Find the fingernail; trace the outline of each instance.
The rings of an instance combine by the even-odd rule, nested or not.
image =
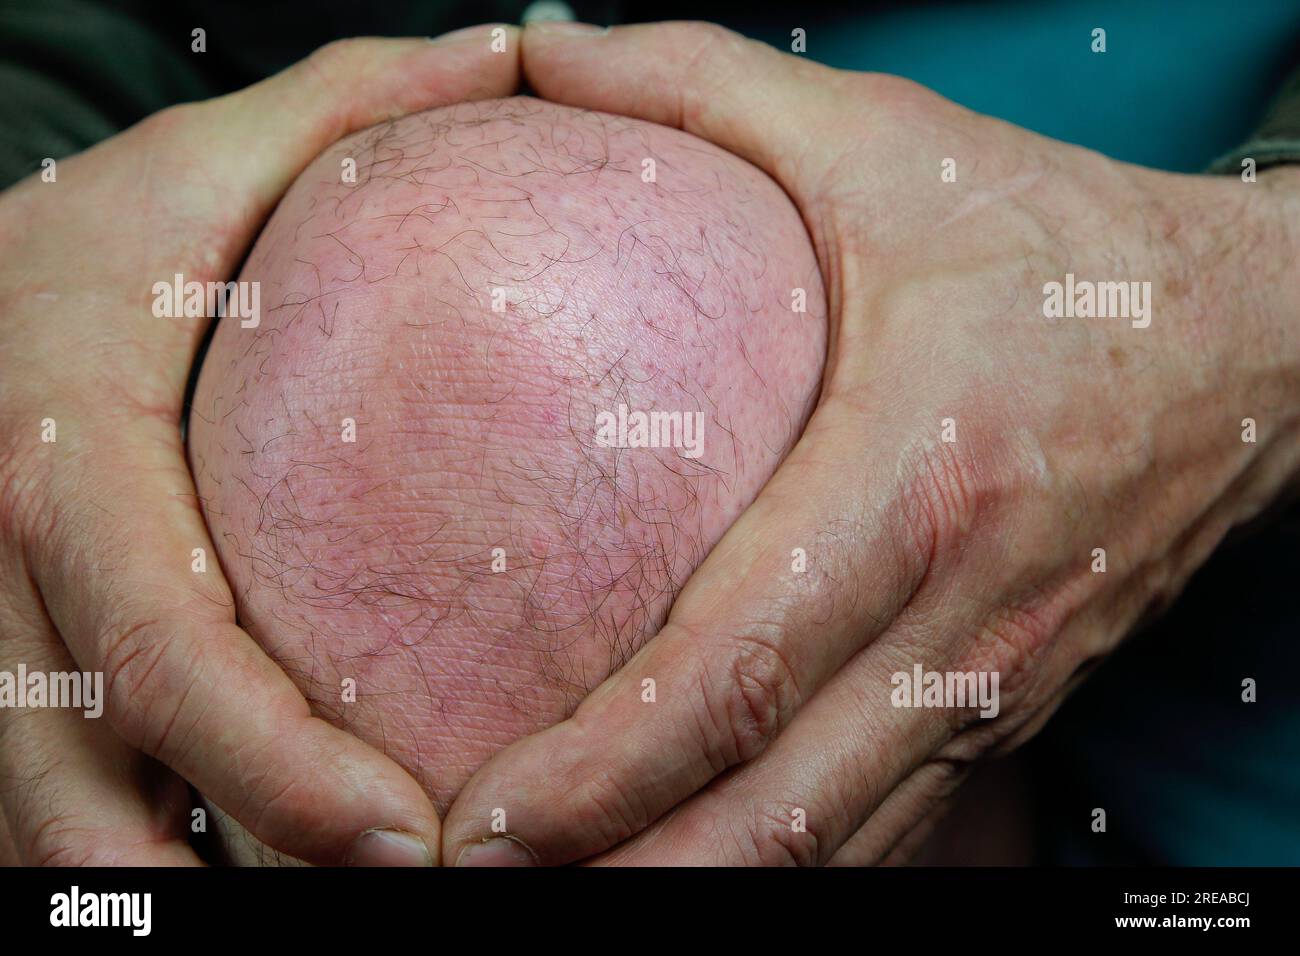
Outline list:
[[[512,837],[496,837],[477,844],[472,844],[463,849],[457,859],[456,866],[510,867],[535,866],[539,863],[536,857],[524,842]]]
[[[426,845],[418,836],[403,831],[388,829],[371,829],[362,833],[352,845],[346,860],[348,866],[373,867],[432,867],[432,858]]]
[[[608,34],[611,28],[607,26],[599,26],[587,23],[571,21],[536,21],[528,25],[527,30],[546,34],[575,37],[582,36],[591,36]]]
[[[490,30],[500,24],[481,24],[473,26],[462,28],[434,37],[429,38],[430,42],[436,44],[456,43],[474,39],[486,40],[490,38]]]

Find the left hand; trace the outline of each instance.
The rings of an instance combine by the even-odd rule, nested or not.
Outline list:
[[[949,793],[975,758],[1023,742],[1047,721],[1085,666],[1111,651],[1143,615],[1169,601],[1230,528],[1261,512],[1296,475],[1300,457],[1296,172],[1265,172],[1258,181],[1173,175],[1126,165],[968,111],[902,79],[830,70],[709,26],[659,23],[583,37],[529,26],[522,57],[530,85],[548,99],[678,126],[747,158],[776,178],[798,205],[813,239],[831,301],[830,349],[820,403],[795,450],[684,588],[664,629],[561,724],[510,746],[482,768],[458,798],[444,824],[444,859],[490,834],[493,809],[505,809],[508,831],[547,864],[566,863],[619,847],[602,859],[640,864],[880,861]],[[922,671],[998,673],[998,714],[983,720],[975,709],[894,707],[894,675]],[[1149,317],[1046,318],[1045,286],[1069,275],[1088,281],[1149,283]],[[657,703],[641,701],[645,677],[657,681]],[[1242,441],[1244,418],[1256,420],[1257,441]],[[807,572],[791,569],[795,548],[807,552]],[[945,158],[955,159],[956,181],[941,179]]]
[[[90,672],[103,676],[103,720],[87,719],[76,708],[0,708],[0,851],[28,865],[194,865],[188,782],[271,847],[315,863],[436,863],[439,834],[436,810],[416,781],[393,760],[315,714],[293,682],[236,622],[234,597],[217,561],[197,574],[194,556],[216,554],[198,505],[179,430],[190,369],[208,319],[155,317],[153,284],[178,274],[202,284],[230,280],[277,201],[317,154],[341,136],[410,112],[515,92],[517,77],[514,36],[506,56],[491,52],[487,27],[468,39],[359,39],[332,43],[284,72],[234,94],[166,109],[81,154],[57,161],[52,179],[32,176],[0,194],[0,672]]]

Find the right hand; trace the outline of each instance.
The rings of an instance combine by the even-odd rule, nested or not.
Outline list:
[[[1300,186],[1295,171],[1269,170],[1257,182],[1146,171],[976,114],[902,79],[836,71],[705,24],[650,24],[597,32],[543,22],[524,32],[527,82],[552,101],[677,126],[755,163],[785,188],[807,224],[829,294],[830,342],[819,403],[794,450],[683,587],[662,630],[561,723],[498,752],[460,792],[443,825],[447,860],[489,838],[496,807],[509,814],[511,837],[547,865],[585,859],[640,865],[880,862],[913,837],[976,761],[1029,740],[1082,677],[1145,617],[1169,602],[1230,528],[1248,522],[1300,481],[1300,351],[1294,331],[1300,293],[1296,251]],[[1077,274],[1081,280],[1146,285],[1146,315],[1048,319],[1047,285]],[[991,708],[894,696],[917,669],[998,679]],[[1244,440],[1245,418],[1258,418],[1258,440]],[[657,683],[654,707],[641,697],[645,678]],[[961,175],[944,182],[945,161]]]
[[[346,732],[314,717],[292,682],[236,624],[233,599],[200,514],[178,427],[188,375],[206,321],[152,317],[151,285],[179,273],[197,282],[228,281],[278,199],[308,162],[341,136],[392,117],[460,101],[510,95],[517,85],[516,35],[509,35],[507,54],[492,54],[487,29],[435,45],[424,39],[346,41],[329,45],[283,73],[228,97],[167,109],[84,153],[58,162],[56,182],[30,177],[0,197],[0,670],[104,672],[105,720],[86,719],[78,709],[0,709],[0,807],[19,861],[28,864],[162,865],[200,862],[187,843],[191,818],[187,780],[269,847],[315,863],[437,863],[440,836],[437,815],[422,789],[397,764]],[[207,553],[206,574],[191,571],[193,550]],[[46,419],[54,420],[55,442],[41,440]],[[374,829],[400,832],[401,842],[369,834]]]

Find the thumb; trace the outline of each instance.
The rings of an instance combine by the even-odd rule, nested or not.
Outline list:
[[[238,92],[183,108],[196,137],[210,144],[216,131],[216,149],[209,149],[203,161],[208,178],[227,195],[239,197],[249,215],[249,237],[300,172],[326,147],[352,132],[411,113],[450,104],[511,95],[517,88],[519,31],[514,27],[488,24],[438,38],[357,38],[332,42],[282,72]]]
[[[844,127],[844,110],[856,101],[837,92],[857,76],[793,56],[710,23],[676,22],[618,27],[603,31],[579,23],[541,22],[528,25],[523,35],[523,68],[528,83],[544,98],[570,105],[627,115],[679,128],[713,142],[759,167],[783,185],[802,209],[833,158],[823,147]]]

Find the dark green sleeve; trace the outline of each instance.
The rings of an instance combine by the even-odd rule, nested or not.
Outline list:
[[[189,57],[188,34],[163,40],[136,15],[129,4],[109,5],[79,0],[44,0],[40,3],[0,1],[0,171],[0,189],[39,169],[43,158],[59,159],[84,149],[170,104],[211,95],[210,84],[204,81],[193,58]]]
[[[0,189],[39,169],[43,157],[58,159],[80,151],[167,106],[236,90],[289,65],[330,40],[352,35],[429,36],[478,22],[517,22],[527,0],[386,0],[380,3],[324,2],[320,0],[223,0],[219,5],[205,0],[0,0]],[[206,51],[198,54],[191,50],[191,31],[198,26],[206,31]]]
[[[1281,164],[1300,163],[1300,68],[1296,68],[1270,105],[1260,126],[1250,140],[1216,160],[1209,166],[1208,171],[1214,173],[1240,173],[1243,159],[1253,158],[1258,169]]]

